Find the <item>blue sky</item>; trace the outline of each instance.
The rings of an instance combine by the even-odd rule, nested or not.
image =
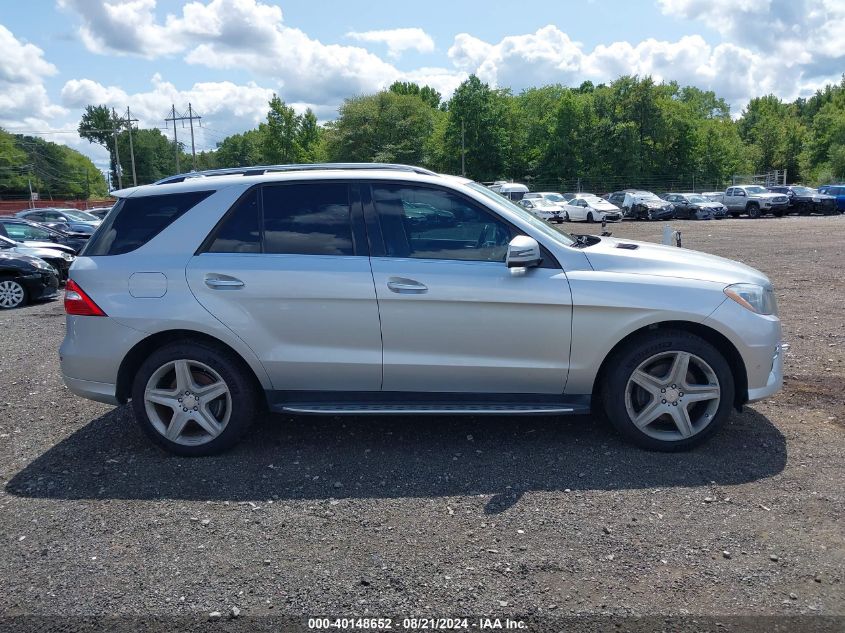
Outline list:
[[[143,126],[160,126],[172,102],[181,110],[190,102],[205,118],[199,144],[210,148],[225,135],[253,127],[265,114],[267,98],[274,92],[300,110],[311,106],[322,120],[331,119],[345,96],[378,90],[398,78],[432,85],[446,96],[472,72],[491,84],[519,91],[531,85],[609,81],[622,74],[645,74],[713,90],[727,99],[736,115],[752,96],[773,93],[787,100],[810,94],[845,71],[845,39],[840,36],[845,13],[844,0],[595,0],[590,2],[494,1],[428,2],[259,0],[33,0],[0,3],[0,127],[13,131],[34,131],[81,149],[102,164],[106,152],[81,140],[72,132],[86,103],[105,103],[122,111],[128,104]]]

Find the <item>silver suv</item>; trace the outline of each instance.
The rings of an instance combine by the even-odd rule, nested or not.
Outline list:
[[[67,333],[60,351],[64,380],[75,394],[112,404],[132,402],[137,421],[154,442],[180,455],[205,455],[231,447],[242,435],[259,409],[314,414],[580,414],[602,410],[621,433],[645,448],[676,451],[699,444],[725,422],[732,408],[773,394],[782,384],[781,330],[771,284],[762,273],[736,262],[688,250],[617,239],[563,234],[479,183],[403,165],[346,165],[265,167],[204,173],[175,183],[143,186],[118,192],[119,201],[72,267],[66,293]]]

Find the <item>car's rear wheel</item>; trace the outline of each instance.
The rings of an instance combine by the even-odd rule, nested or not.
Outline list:
[[[186,456],[200,456],[218,453],[236,444],[251,423],[256,412],[257,400],[256,391],[244,363],[229,351],[198,341],[191,343],[175,343],[160,348],[144,361],[136,374],[132,391],[133,407],[137,421],[146,434],[158,445],[175,454]]]
[[[19,307],[25,304],[27,300],[27,294],[26,290],[22,284],[13,278],[0,278],[0,309],[10,309]]]
[[[702,443],[722,426],[729,416],[734,398],[733,377],[728,363],[719,351],[704,339],[684,331],[664,330],[647,334],[626,345],[610,360],[602,389],[602,401],[608,418],[619,432],[641,447],[662,451],[675,451],[689,449]]]

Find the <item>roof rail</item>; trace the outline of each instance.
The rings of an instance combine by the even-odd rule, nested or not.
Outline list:
[[[420,167],[401,164],[385,163],[313,163],[309,164],[295,164],[265,165],[197,171],[170,176],[153,183],[157,185],[175,183],[195,178],[235,175],[251,176],[279,172],[303,171],[342,170],[392,170],[410,172],[425,175],[438,175],[434,172]]]

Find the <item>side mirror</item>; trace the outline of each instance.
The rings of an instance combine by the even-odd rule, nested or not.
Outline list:
[[[536,240],[528,236],[522,235],[518,235],[511,240],[508,246],[506,262],[508,268],[525,267],[534,267],[539,266],[542,262],[540,247]]]

